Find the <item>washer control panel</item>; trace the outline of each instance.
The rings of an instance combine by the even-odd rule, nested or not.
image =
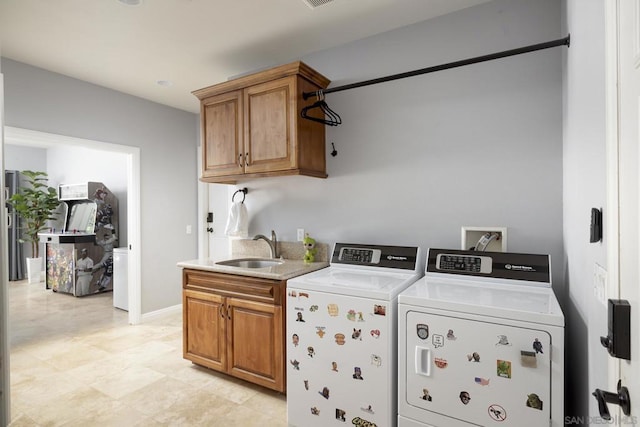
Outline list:
[[[392,268],[402,270],[410,270],[420,275],[424,270],[424,257],[421,256],[420,248],[416,247],[391,246],[374,244],[336,243],[334,247],[331,259],[331,265],[353,266],[356,268]]]
[[[472,255],[450,254],[442,253],[444,254],[438,254],[436,260],[436,268],[439,270],[468,272],[490,274],[492,270],[492,260],[490,257],[476,256]]]
[[[339,261],[350,262],[364,263],[371,264],[375,264],[379,263],[381,254],[381,250],[368,248],[362,248],[344,247],[340,249],[338,259]]]

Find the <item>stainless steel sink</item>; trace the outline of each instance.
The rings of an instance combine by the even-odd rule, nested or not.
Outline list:
[[[249,258],[245,258],[241,259],[236,259],[221,261],[215,264],[219,265],[242,268],[262,268],[271,267],[283,264],[283,261],[275,259]]]

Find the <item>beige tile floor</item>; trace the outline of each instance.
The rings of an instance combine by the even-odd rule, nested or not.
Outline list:
[[[176,314],[134,326],[127,325],[127,312],[113,308],[111,293],[78,298],[45,290],[43,283],[34,284],[22,281],[9,283],[12,421],[10,427],[34,426],[286,426],[286,398],[278,393],[197,366],[182,358],[182,317]]]

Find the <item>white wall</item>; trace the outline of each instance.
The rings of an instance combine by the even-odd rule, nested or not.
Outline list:
[[[607,268],[606,251],[608,235],[604,235],[603,242],[593,244],[589,242],[590,208],[605,208],[606,202],[605,104],[605,68],[604,5],[601,0],[565,0],[563,4],[563,26],[571,35],[571,47],[565,52],[563,78],[564,150],[563,154],[564,204],[563,226],[566,256],[565,277],[567,295],[563,307],[566,319],[567,339],[567,372],[566,415],[585,416],[599,416],[596,400],[589,393],[596,388],[607,389],[607,366],[608,354],[599,341],[599,337],[606,334],[607,323],[606,306],[594,298],[593,279],[595,263]],[[609,213],[605,209],[603,217],[606,222]]]
[[[459,247],[461,226],[507,226],[511,251],[547,253],[552,255],[555,288],[562,293],[564,258],[562,240],[562,157],[561,48],[559,48],[327,95],[327,103],[343,117],[343,125],[327,128],[327,166],[329,178],[287,177],[254,180],[243,184],[249,188],[246,203],[251,217],[249,234],[265,233],[274,228],[282,240],[295,241],[297,228],[304,228],[318,240],[330,244],[340,241],[381,243],[433,247]],[[308,55],[301,59],[332,80],[332,86],[378,77],[561,38],[559,2],[552,0],[499,0],[332,49]],[[339,155],[330,157],[331,142],[335,143]],[[229,188],[229,197],[240,185]]]
[[[181,300],[181,273],[175,264],[181,260],[195,258],[197,254],[197,234],[186,235],[185,225],[196,226],[197,188],[196,172],[197,116],[192,114],[10,60],[2,57],[2,68],[5,79],[5,125],[102,142],[140,147],[141,169],[141,236],[142,314],[179,304]]]
[[[24,170],[41,171],[47,171],[47,151],[45,148],[27,147],[12,145],[5,145],[4,156],[4,162],[5,170],[15,170],[20,171]]]

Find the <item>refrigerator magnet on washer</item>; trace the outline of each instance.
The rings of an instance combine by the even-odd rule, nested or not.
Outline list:
[[[373,313],[376,315],[386,316],[386,306],[382,305],[376,305],[378,304],[374,305],[374,309]]]
[[[481,377],[475,377],[475,382],[480,385],[483,386],[488,386],[490,382],[490,379],[486,379]]]
[[[527,395],[526,407],[530,407],[535,409],[542,410],[543,408],[543,403],[542,401],[537,394],[533,393]]]
[[[324,398],[328,400],[330,396],[329,388],[327,387],[323,387],[322,391],[319,391],[319,395],[320,393]]]
[[[444,336],[438,334],[434,334],[432,338],[432,341],[434,348],[443,347],[445,343],[444,340]],[[479,357],[478,355],[478,360],[476,361],[479,361]],[[474,355],[476,354],[478,353],[474,353]]]
[[[501,360],[497,360],[497,376],[510,379],[511,377],[511,362],[509,361]]]
[[[475,352],[471,353],[473,354],[468,354],[467,357],[468,361],[479,362],[480,362],[480,357],[479,353]]]
[[[361,407],[360,409],[365,412],[372,414],[376,413],[375,412],[370,404],[365,407]]]
[[[339,308],[337,304],[333,304],[332,302],[332,304],[328,304],[327,309],[328,310],[328,314],[332,317],[337,317],[339,314]]]
[[[498,342],[494,345],[499,346],[497,345],[506,346],[511,346],[507,336],[505,335],[498,335]]]
[[[434,359],[434,363],[438,368],[443,369],[447,367],[448,366],[448,362],[446,359],[437,357]]]
[[[526,367],[532,368],[536,368],[537,364],[536,353],[531,351],[521,351],[521,366]]]
[[[537,354],[538,353],[543,354],[543,346],[541,342],[540,342],[538,338],[535,338],[533,344],[532,343],[533,348]]]
[[[423,340],[427,339],[429,336],[429,329],[428,325],[424,324],[417,324],[416,327],[417,331],[416,332],[418,337]]]
[[[382,359],[379,355],[373,354],[371,354],[371,364],[377,367],[380,367],[382,364]]]
[[[465,405],[467,405],[471,399],[470,396],[470,394],[466,391],[461,391],[459,395],[459,398],[461,402]]]
[[[354,373],[352,376],[353,379],[359,380],[363,380],[361,368],[359,367],[354,367]]]

